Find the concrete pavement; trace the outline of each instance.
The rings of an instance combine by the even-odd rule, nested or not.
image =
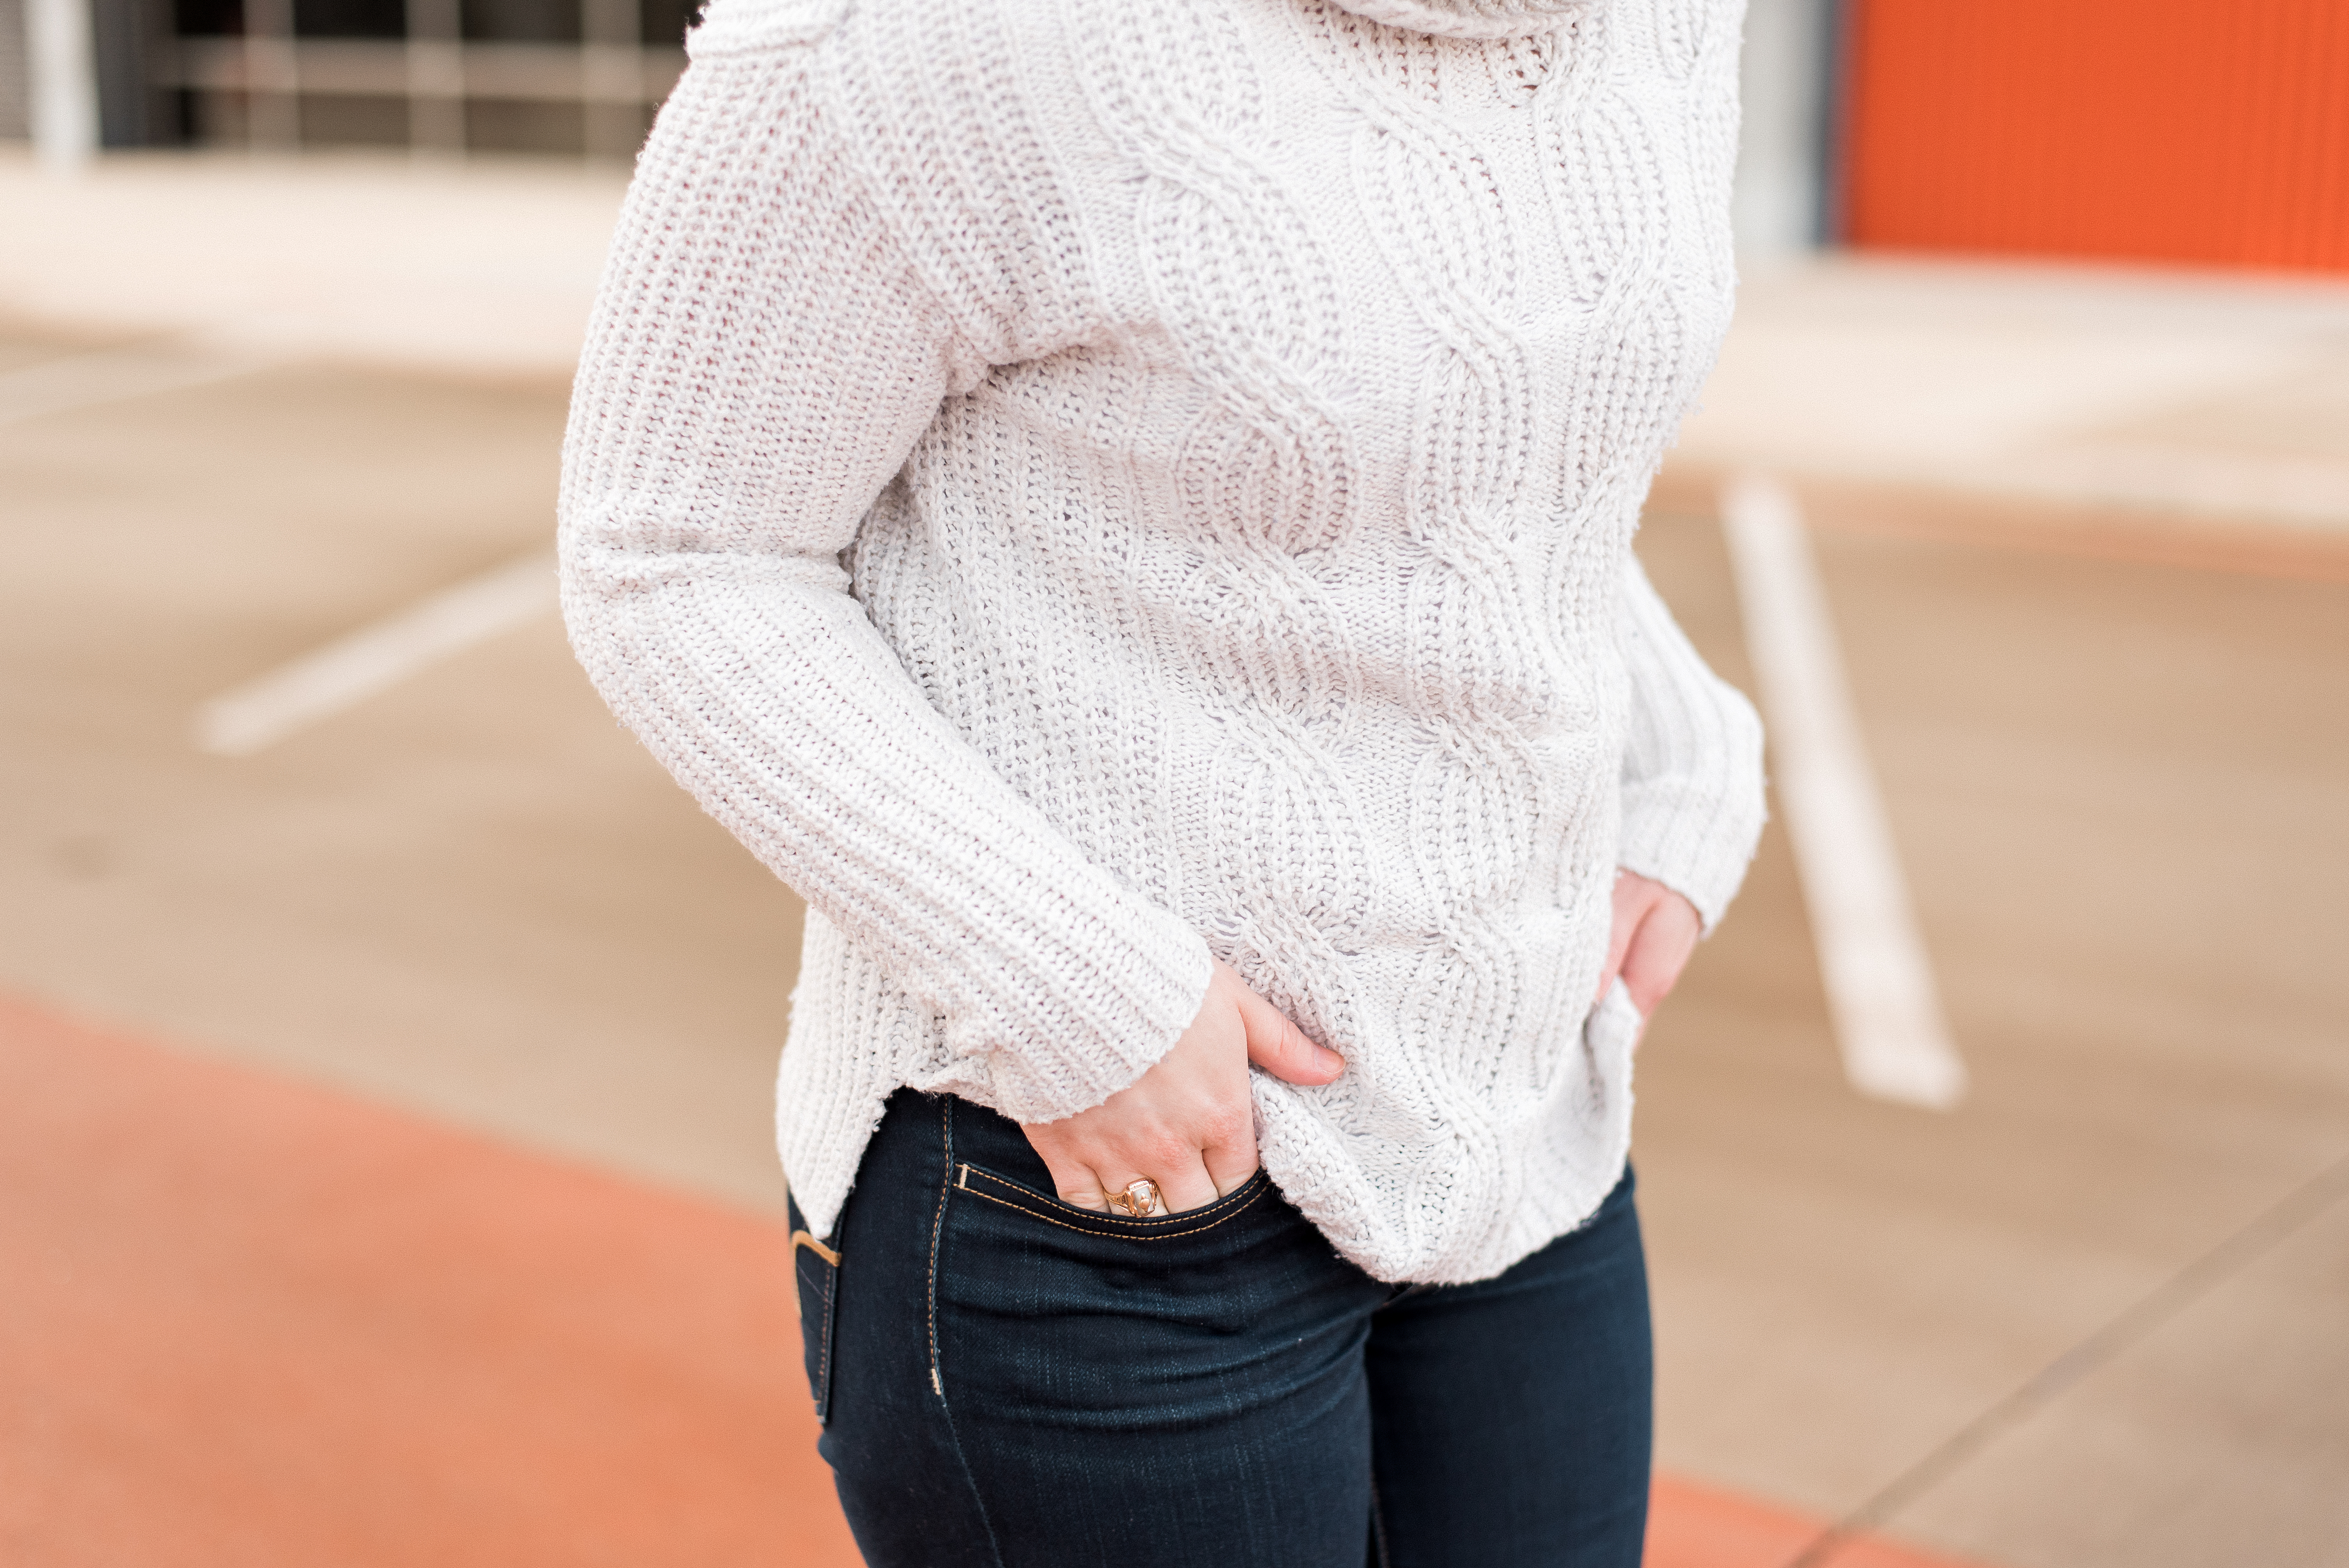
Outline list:
[[[1678,1469],[1840,1517],[1922,1465],[1948,1467],[1888,1520],[1901,1534],[2012,1568],[2349,1562],[2349,1342],[2338,1330],[2344,1160],[2349,1158],[2349,987],[2335,886],[2349,856],[2349,737],[2337,696],[2349,674],[2349,586],[1865,533],[1821,532],[1817,542],[1859,707],[1972,1091],[1946,1117],[1865,1101],[1842,1084],[1785,843],[1775,825],[1740,903],[1643,1045],[1639,1157],[1657,1262],[1665,1459]],[[1717,669],[1747,679],[1722,547],[1710,518],[1659,514],[1641,536],[1652,573]],[[2259,1243],[2097,1357],[2056,1396],[1972,1451],[1946,1450],[2037,1373],[2080,1349],[2215,1250],[2243,1235]],[[2270,1237],[2261,1222],[2277,1205],[2332,1194],[2296,1231]]]
[[[187,150],[109,154],[70,181],[44,175],[25,149],[0,147],[0,209],[10,215],[0,246],[0,314],[46,328],[112,336],[166,336],[219,352],[323,358],[475,376],[568,377],[626,176],[608,166],[487,157],[453,164],[359,152],[276,157]]]
[[[2231,530],[2285,530],[2336,539],[2349,531],[2349,281],[2329,278],[1848,255],[1762,269],[1746,280],[1722,360],[1673,457],[1677,467],[1716,470],[1757,465],[1791,478],[1891,486],[2046,508],[2180,515]]]
[[[233,1042],[239,1052],[467,1123],[591,1156],[616,1151],[671,1181],[755,1207],[780,1207],[766,1088],[788,993],[798,905],[696,810],[616,726],[571,662],[554,615],[411,681],[355,714],[243,759],[204,757],[192,743],[196,704],[385,611],[545,542],[563,403],[560,385],[497,388],[295,367],[0,429],[12,567],[0,589],[0,657],[7,665],[0,832],[14,895],[0,905],[0,981],[103,1016],[156,1025],[167,1039]],[[680,952],[729,976],[714,987],[663,969]]]

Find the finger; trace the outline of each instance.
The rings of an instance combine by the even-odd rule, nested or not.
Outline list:
[[[1112,1193],[1123,1192],[1133,1181],[1142,1178],[1154,1181],[1165,1206],[1170,1212],[1200,1207],[1216,1200],[1220,1195],[1197,1150],[1186,1148],[1178,1155],[1171,1151],[1148,1162],[1156,1168],[1146,1170],[1135,1169],[1112,1161],[1104,1161],[1102,1170],[1105,1190]]]
[[[1621,972],[1637,931],[1648,908],[1648,885],[1644,879],[1619,869],[1612,890],[1609,942],[1605,964],[1598,983],[1594,1004],[1602,999]]]
[[[1620,970],[1624,986],[1643,1017],[1651,1016],[1674,985],[1693,953],[1700,927],[1692,909],[1687,909],[1683,899],[1662,899],[1651,907],[1633,934]]]
[[[1336,1052],[1311,1041],[1287,1016],[1251,991],[1241,1003],[1249,1059],[1272,1076],[1293,1084],[1314,1087],[1332,1081],[1344,1071],[1344,1059]]]
[[[1077,1207],[1104,1212],[1108,1210],[1107,1191],[1099,1176],[1092,1167],[1039,1147],[1038,1151],[1043,1158],[1052,1180],[1056,1195],[1063,1202]]]
[[[1254,1122],[1253,1102],[1240,1106],[1230,1125],[1200,1150],[1205,1169],[1219,1197],[1237,1190],[1254,1175],[1259,1165]]]

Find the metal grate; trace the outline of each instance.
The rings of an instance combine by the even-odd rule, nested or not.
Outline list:
[[[133,80],[157,102],[144,131],[108,141],[184,141],[277,151],[327,145],[404,146],[421,157],[447,157],[481,150],[553,152],[595,159],[630,158],[686,64],[681,44],[691,0],[96,0],[100,11],[150,17]]]

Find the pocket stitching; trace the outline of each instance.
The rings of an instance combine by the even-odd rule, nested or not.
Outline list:
[[[929,1375],[935,1394],[943,1401],[944,1395],[937,1333],[937,1269],[944,1223],[953,1183],[952,1109],[955,1101],[951,1096],[940,1096],[939,1100],[941,1114],[941,1145],[944,1162],[940,1194],[934,1219],[928,1263],[928,1276],[926,1309],[929,1350]]]
[[[812,1289],[816,1297],[816,1335],[817,1364],[812,1372],[811,1390],[819,1424],[828,1425],[830,1397],[830,1353],[834,1334],[835,1301],[840,1254],[802,1229],[792,1233],[795,1279],[802,1295],[802,1334],[807,1331],[806,1295]],[[813,1255],[817,1265],[812,1272],[800,1253],[803,1247]]]
[[[1254,1205],[1270,1185],[1260,1170],[1247,1184],[1257,1189],[1227,1212],[1207,1222],[1182,1229],[1141,1233],[1123,1230],[1104,1216],[1100,1229],[1069,1222],[1042,1210],[969,1185],[969,1177],[975,1174],[1025,1195],[1028,1190],[965,1161],[959,1168],[962,1178],[955,1183],[962,1191],[1081,1234],[1147,1242],[1199,1234],[1228,1222]],[[1166,1215],[1165,1222],[1180,1221],[1185,1215]],[[1237,1191],[1229,1198],[1240,1197]]]
[[[957,1162],[954,1186],[984,1196],[991,1195],[969,1185],[968,1178],[976,1176],[1039,1206],[1040,1218],[1056,1213],[1104,1224],[1123,1234],[1129,1227],[1143,1227],[1160,1230],[1182,1222],[1200,1220],[1254,1197],[1256,1189],[1270,1181],[1268,1173],[1259,1167],[1238,1187],[1201,1207],[1186,1211],[1144,1216],[1131,1216],[1109,1211],[1097,1212],[1071,1204],[973,1161]]]
[[[838,1265],[835,1262],[827,1271],[823,1284],[823,1334],[819,1363],[819,1383],[823,1391],[822,1412],[828,1425],[830,1398],[829,1376],[829,1361],[831,1346],[834,1331],[833,1286]]]

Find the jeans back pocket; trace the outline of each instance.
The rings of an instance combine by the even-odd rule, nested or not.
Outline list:
[[[792,1241],[804,1365],[819,1425],[828,1424],[832,1371],[832,1357],[840,1253],[814,1236],[807,1228],[794,1201],[791,1205]]]
[[[960,1190],[1068,1230],[1132,1241],[1171,1240],[1211,1232],[1254,1208],[1271,1190],[1268,1177],[1260,1168],[1237,1188],[1211,1203],[1194,1209],[1141,1218],[1081,1208],[974,1163],[961,1162],[956,1167],[954,1185]]]

